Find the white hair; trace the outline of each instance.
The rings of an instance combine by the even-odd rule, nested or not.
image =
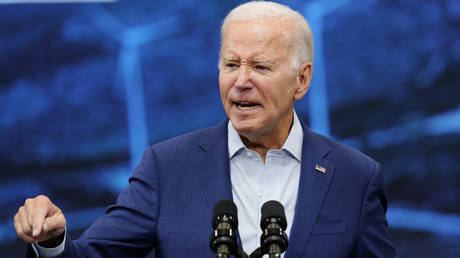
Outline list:
[[[298,12],[293,10],[287,6],[278,3],[266,1],[251,1],[240,5],[233,9],[225,18],[221,27],[221,41],[222,41],[227,28],[230,23],[234,21],[242,21],[267,18],[278,18],[291,20],[293,25],[291,29],[283,33],[290,45],[292,62],[295,69],[299,68],[302,63],[309,62],[313,63],[314,54],[313,53],[313,40],[310,27],[306,19]],[[222,49],[221,48],[219,56],[219,60],[220,58]]]

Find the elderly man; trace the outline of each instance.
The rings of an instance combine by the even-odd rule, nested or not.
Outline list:
[[[233,9],[226,18],[221,29],[222,42],[219,66],[219,83],[222,102],[229,119],[213,127],[174,138],[147,148],[140,164],[131,178],[129,186],[121,193],[116,203],[77,240],[72,240],[65,232],[66,223],[63,213],[45,195],[27,200],[15,216],[15,225],[18,235],[29,244],[29,255],[38,254],[42,257],[52,257],[59,254],[63,257],[144,257],[154,247],[157,257],[216,257],[209,248],[209,236],[212,231],[210,220],[214,204],[221,199],[233,199],[237,206],[240,224],[238,238],[243,249],[249,254],[258,247],[261,233],[259,226],[261,205],[269,200],[277,200],[285,206],[288,228],[289,246],[284,257],[395,257],[395,250],[390,239],[385,215],[387,202],[383,187],[380,165],[365,155],[312,132],[297,116],[294,110],[294,101],[302,99],[307,92],[312,74],[313,48],[312,37],[307,21],[298,13],[285,6],[270,2],[250,2]]]

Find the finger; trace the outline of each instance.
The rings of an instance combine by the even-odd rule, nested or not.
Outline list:
[[[24,232],[21,225],[20,220],[18,215],[16,214],[15,218],[14,219],[14,226],[16,230],[18,237],[19,237],[25,241],[31,243],[37,243],[37,241],[31,237],[24,233]]]
[[[30,198],[29,198],[25,200],[24,205],[24,211],[27,215],[28,222],[31,226],[33,224],[32,220],[34,205],[34,200]]]
[[[45,219],[43,215],[41,215],[42,213],[40,215],[36,214],[33,217],[32,235],[34,237],[38,237],[42,231],[44,219]],[[38,210],[42,210],[44,209],[40,209]]]
[[[36,199],[37,199],[36,204],[33,210],[32,223],[32,228],[33,232],[32,233],[33,237],[38,237],[40,234],[42,230],[44,221],[46,217],[50,211],[50,205],[49,201],[42,199],[40,200],[38,196]]]
[[[32,235],[32,228],[31,224],[29,224],[28,216],[26,212],[24,207],[21,207],[18,212],[18,222],[20,223],[22,231],[26,234],[30,236]]]

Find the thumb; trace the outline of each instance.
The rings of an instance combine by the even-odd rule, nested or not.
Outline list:
[[[51,236],[59,235],[63,232],[64,232],[66,225],[66,221],[64,216],[62,212],[57,212],[55,213],[49,217],[45,218],[43,226],[43,231],[48,235],[53,235]]]

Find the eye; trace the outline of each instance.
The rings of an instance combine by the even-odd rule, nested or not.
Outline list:
[[[231,70],[238,68],[238,64],[237,63],[233,63],[229,62],[230,63],[225,63],[224,65],[226,69]]]
[[[265,72],[271,70],[267,67],[262,65],[257,65],[256,64],[255,69],[259,71]]]

